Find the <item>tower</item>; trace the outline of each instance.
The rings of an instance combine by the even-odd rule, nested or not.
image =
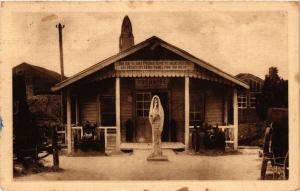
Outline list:
[[[131,22],[128,16],[126,15],[123,20],[121,31],[120,37],[119,40],[119,50],[122,51],[127,49],[134,45],[134,37],[132,31],[132,27]]]

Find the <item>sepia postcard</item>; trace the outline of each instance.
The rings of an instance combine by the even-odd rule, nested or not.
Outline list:
[[[300,189],[299,86],[299,2],[212,2],[175,1],[171,2],[137,1],[114,2],[110,1],[88,2],[45,2],[1,2],[0,13],[1,22],[0,97],[0,191],[25,190],[36,191],[40,190],[63,191],[84,190],[181,191],[266,190],[279,191]]]

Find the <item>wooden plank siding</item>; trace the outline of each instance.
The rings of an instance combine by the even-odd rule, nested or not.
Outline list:
[[[81,88],[79,92],[76,94],[78,94],[79,114],[79,123],[81,124],[86,121],[88,121],[92,123],[97,123],[98,127],[101,123],[101,113],[100,108],[101,105],[100,100],[101,96],[114,96],[115,91],[114,93],[115,80],[113,79],[106,79],[101,81]],[[71,110],[73,111],[71,112],[75,112],[75,108]]]
[[[196,98],[197,100],[197,95],[201,95],[200,94],[204,95],[204,102],[205,122],[209,124],[210,125],[215,125],[218,123],[219,125],[223,124],[224,120],[224,96],[226,96],[226,93],[230,87],[231,86],[224,87],[224,85],[217,84],[213,82],[205,81],[206,80],[191,79],[190,86],[190,90],[191,102],[192,104]]]
[[[133,79],[125,78],[121,78],[120,80],[121,98],[121,105],[120,109],[121,113],[121,141],[124,142],[126,141],[126,121],[129,119],[131,119],[134,124],[134,117],[133,112],[134,114],[135,109],[133,106],[133,93],[134,83]]]
[[[171,89],[171,119],[175,120],[176,124],[176,141],[178,141],[184,143],[184,78],[172,78],[172,81],[170,89]]]
[[[216,125],[218,123],[219,125],[223,123],[223,97],[221,93],[222,92],[214,91],[207,91],[206,94],[206,111],[205,120],[208,124],[212,125]]]
[[[98,121],[98,110],[97,95],[88,95],[90,96],[82,97],[81,96],[80,103],[80,121],[83,122],[88,121],[92,123],[97,123]]]

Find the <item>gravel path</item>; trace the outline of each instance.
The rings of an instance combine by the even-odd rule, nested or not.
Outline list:
[[[170,150],[164,150],[164,154],[168,156],[169,161],[155,162],[149,162],[145,159],[149,154],[151,150],[135,150],[133,154],[127,154],[111,156],[75,157],[60,156],[60,167],[64,169],[62,172],[46,172],[19,177],[15,178],[15,180],[258,180],[260,176],[260,172],[261,158],[258,157],[258,149],[241,149],[239,154],[233,154],[217,156],[208,156],[192,155],[188,153],[181,153],[177,154]],[[51,157],[46,158],[46,162],[51,165],[52,161]]]

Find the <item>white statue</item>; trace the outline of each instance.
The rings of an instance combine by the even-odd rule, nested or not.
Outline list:
[[[162,105],[158,96],[156,95],[154,96],[153,97],[150,106],[149,117],[149,121],[151,125],[152,129],[153,150],[152,154],[146,159],[151,160],[167,160],[167,157],[163,156],[162,154],[161,139],[161,135],[163,130],[164,118],[164,111]]]

